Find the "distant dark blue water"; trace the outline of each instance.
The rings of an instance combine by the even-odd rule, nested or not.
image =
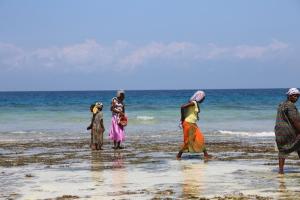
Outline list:
[[[87,136],[86,127],[90,120],[90,115],[89,106],[96,101],[101,101],[104,105],[105,126],[108,131],[111,119],[110,106],[110,101],[115,95],[116,91],[64,91],[62,92],[0,92],[0,138],[13,140],[16,138],[30,135],[33,137],[58,137],[62,136],[75,137]],[[228,134],[266,136],[273,135],[273,131],[277,105],[286,98],[285,93],[288,89],[248,89],[242,90],[236,89],[234,90],[205,90],[207,96],[205,100],[201,105],[200,119],[199,124],[203,131],[212,134]],[[158,135],[162,132],[179,132],[178,125],[180,117],[180,105],[186,103],[196,90],[147,90],[145,91],[126,91],[126,97],[125,101],[127,114],[129,118],[129,124],[126,129],[128,135],[147,134]]]

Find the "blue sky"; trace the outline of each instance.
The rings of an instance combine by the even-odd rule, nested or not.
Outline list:
[[[106,90],[122,88],[127,89],[171,89],[224,88],[271,88],[300,87],[300,19],[300,1],[296,0],[278,1],[273,0],[218,1],[214,0],[200,1],[174,1],[166,0],[162,1],[154,0],[148,1],[134,0],[110,1],[91,0],[87,1],[71,0],[50,0],[46,1],[32,0],[21,1],[11,0],[0,0],[0,91],[15,90]]]

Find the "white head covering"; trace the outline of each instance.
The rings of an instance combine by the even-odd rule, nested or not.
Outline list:
[[[300,91],[296,88],[290,88],[286,94],[289,96],[292,95],[296,94],[300,95]]]
[[[125,94],[125,91],[123,90],[118,90],[117,93],[117,97],[120,97],[122,95],[120,94]]]
[[[103,104],[100,102],[96,102],[94,107],[93,110],[93,114],[95,114],[100,110],[103,108]]]
[[[199,102],[205,98],[205,92],[204,91],[200,91],[200,90],[194,93],[194,94],[190,99],[190,101],[195,101]]]
[[[95,105],[95,107],[100,108],[104,107],[103,106],[103,103],[100,102],[96,102]]]

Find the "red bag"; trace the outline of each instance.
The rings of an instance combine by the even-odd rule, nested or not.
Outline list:
[[[119,115],[118,119],[118,123],[119,125],[124,127],[125,126],[127,125],[128,121],[127,117],[124,115]]]

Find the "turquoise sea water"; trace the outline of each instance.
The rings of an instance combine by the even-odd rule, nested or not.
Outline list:
[[[100,101],[104,103],[104,111],[106,135],[109,129],[111,117],[110,108],[110,101],[115,95],[116,91],[64,91],[62,92],[0,92],[0,140],[7,140],[34,139],[76,138],[89,137],[86,127],[89,123],[91,115],[89,109],[90,104],[96,101]],[[221,135],[270,137],[274,135],[273,130],[275,121],[277,105],[286,98],[285,93],[287,89],[250,89],[242,90],[236,89],[234,90],[205,90],[207,96],[205,101],[201,105],[201,109],[199,125],[206,135],[212,135],[216,136]],[[163,133],[181,132],[178,127],[180,116],[180,105],[186,103],[195,90],[148,90],[146,91],[126,91],[126,97],[125,101],[127,114],[129,118],[129,123],[126,130],[128,136],[145,135],[159,136]]]

